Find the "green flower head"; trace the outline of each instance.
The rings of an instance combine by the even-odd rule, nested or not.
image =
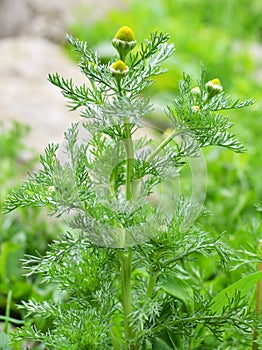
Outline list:
[[[133,30],[127,26],[124,26],[119,29],[115,35],[115,36],[112,41],[112,45],[115,47],[119,54],[121,60],[124,61],[127,54],[136,46],[136,42]]]

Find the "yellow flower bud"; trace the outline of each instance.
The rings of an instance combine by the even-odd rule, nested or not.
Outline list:
[[[115,47],[119,54],[121,60],[124,61],[127,54],[135,47],[136,43],[134,33],[132,29],[126,26],[124,26],[119,29],[116,34],[112,41],[112,45]]]
[[[215,78],[211,80],[212,83],[216,85],[220,85],[221,86],[220,80],[217,78]]]
[[[205,86],[206,86],[207,92],[207,98],[210,98],[222,92],[223,88],[221,84],[219,79],[217,78],[215,78],[207,82]]]
[[[124,41],[129,42],[135,41],[135,38],[133,30],[127,26],[122,26],[117,32],[114,38],[120,40]]]
[[[125,75],[126,75],[129,70],[128,66],[121,60],[119,60],[115,62],[109,68],[111,73],[115,78],[120,79]]]

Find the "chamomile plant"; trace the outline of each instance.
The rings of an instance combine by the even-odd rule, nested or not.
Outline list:
[[[41,206],[49,208],[53,216],[63,219],[67,224],[64,234],[56,239],[45,256],[27,256],[23,265],[27,275],[40,274],[44,282],[56,285],[61,296],[59,301],[52,300],[41,302],[34,300],[24,301],[21,306],[31,319],[44,318],[48,320],[48,332],[28,323],[13,333],[13,342],[28,339],[44,344],[47,349],[120,349],[210,349],[209,345],[219,346],[221,338],[230,345],[236,334],[242,334],[238,349],[244,349],[251,343],[252,331],[261,325],[247,296],[242,294],[240,283],[214,296],[198,265],[198,259],[203,257],[225,269],[232,253],[219,236],[215,237],[196,225],[195,219],[204,212],[198,200],[175,194],[172,187],[177,178],[183,177],[183,169],[191,158],[203,163],[202,147],[220,146],[235,152],[244,152],[244,147],[230,130],[232,125],[224,111],[246,107],[252,104],[252,100],[241,101],[232,99],[225,93],[218,78],[206,82],[203,68],[197,82],[187,75],[179,82],[179,93],[165,110],[173,128],[162,141],[140,134],[155,107],[142,92],[154,83],[154,77],[165,72],[163,64],[174,52],[174,44],[168,44],[169,35],[156,32],[140,44],[136,42],[134,32],[128,27],[121,27],[111,42],[117,52],[108,64],[101,63],[99,56],[89,48],[87,43],[68,35],[67,40],[79,54],[79,66],[87,82],[79,86],[57,74],[49,74],[49,81],[59,88],[73,110],[79,109],[85,136],[79,134],[80,123],[73,124],[64,134],[65,145],[49,144],[41,158],[42,169],[32,174],[6,201],[6,210],[11,211],[19,207]],[[261,275],[254,273],[245,283],[251,289]],[[60,161],[61,146],[67,160]]]

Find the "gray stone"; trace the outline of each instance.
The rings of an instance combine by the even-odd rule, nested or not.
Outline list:
[[[60,90],[47,81],[47,74],[57,72],[66,78],[71,78],[78,84],[85,82],[85,78],[80,72],[76,63],[72,62],[57,45],[50,42],[45,39],[28,37],[17,37],[15,38],[8,38],[0,40],[0,54],[1,58],[0,63],[0,120],[6,125],[10,124],[13,119],[30,126],[32,130],[26,141],[26,143],[41,153],[48,142],[60,142],[63,137],[63,133],[73,121],[79,120],[78,112],[68,112],[68,108],[65,106],[66,101],[60,92]]]
[[[64,41],[65,35],[72,23],[80,20],[88,25],[99,18],[103,18],[109,9],[119,8],[123,6],[121,0],[68,0],[58,1],[36,0],[0,0],[0,37],[19,35],[28,35],[45,37],[53,41],[59,42]]]

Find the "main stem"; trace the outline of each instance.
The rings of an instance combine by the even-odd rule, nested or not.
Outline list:
[[[132,310],[131,297],[131,272],[132,260],[131,253],[129,252],[124,252],[120,254],[121,272],[121,279],[122,301],[124,320],[124,326],[125,332],[126,344],[125,349],[129,349],[129,344],[128,346],[129,341],[133,339],[133,332],[130,323],[130,315]],[[132,346],[130,349],[133,349]]]
[[[124,251],[120,253],[121,275],[122,304],[123,308],[124,324],[126,343],[125,349],[133,350],[137,349],[136,344],[133,345],[129,343],[134,339],[134,335],[132,329],[130,319],[130,315],[132,311],[131,290],[131,281],[132,261],[132,257],[131,252]],[[126,200],[131,201],[133,196],[132,191],[132,181],[133,173],[134,155],[133,144],[131,132],[131,126],[129,122],[126,122],[124,126],[125,130],[125,138],[126,162]]]
[[[133,198],[132,192],[132,178],[133,174],[134,156],[133,144],[131,132],[131,128],[130,123],[126,122],[124,126],[125,128],[125,134],[126,138],[124,142],[125,142],[126,158],[126,200],[129,201]]]

